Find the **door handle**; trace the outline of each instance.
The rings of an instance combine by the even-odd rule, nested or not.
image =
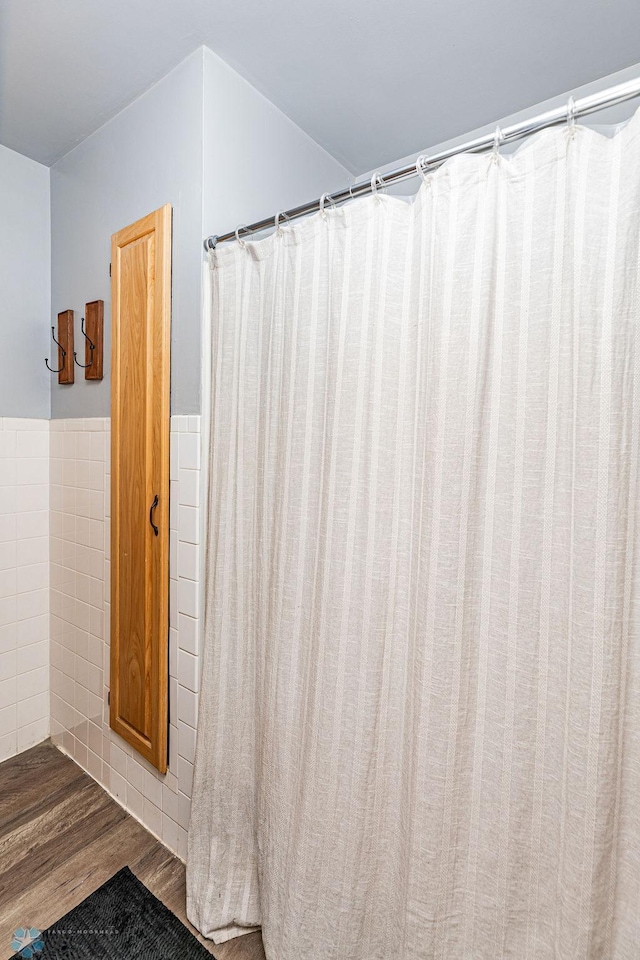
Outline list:
[[[149,511],[149,522],[153,529],[155,536],[158,536],[159,534],[158,526],[154,524],[153,519],[153,515],[159,501],[158,495],[156,494],[153,501]]]

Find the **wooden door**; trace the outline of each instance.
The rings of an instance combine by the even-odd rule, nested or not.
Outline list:
[[[168,702],[170,354],[171,259],[171,205],[166,205],[112,236],[111,574],[111,660],[110,723],[112,728],[164,774],[167,768]]]

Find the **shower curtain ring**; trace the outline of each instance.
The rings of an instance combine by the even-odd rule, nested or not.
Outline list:
[[[327,193],[323,193],[319,201],[319,210],[322,217],[326,222],[327,218],[327,214],[325,210],[325,205],[327,201],[329,202],[334,209],[336,209],[336,204],[332,197]]]
[[[576,117],[575,118],[576,107],[574,97],[570,96],[567,103],[567,128],[571,137],[573,137],[575,133]]]
[[[380,188],[384,188],[384,182],[380,173],[376,171],[371,178],[370,186],[371,192],[379,204],[380,201],[378,194]]]
[[[416,172],[421,178],[423,182],[427,182],[427,176],[429,160],[428,155],[422,154],[417,157],[416,163]]]
[[[237,227],[235,231],[235,236],[238,243],[243,249],[246,245],[246,241],[242,240],[239,235],[241,231],[247,230],[246,224],[242,224]]]
[[[493,161],[498,162],[500,156],[499,153],[499,149],[504,141],[504,134],[500,126],[501,125],[497,125],[495,130],[494,137],[492,153],[493,153]]]
[[[282,236],[284,231],[280,225],[280,219],[283,218],[288,221],[290,218],[284,210],[283,210],[276,213],[274,220],[277,233],[278,236]]]

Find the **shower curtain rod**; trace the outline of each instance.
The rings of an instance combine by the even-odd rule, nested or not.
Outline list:
[[[413,164],[382,174],[375,175],[372,179],[358,182],[350,187],[299,206],[219,236],[211,235],[204,240],[205,251],[214,250],[217,244],[237,239],[240,233],[244,236],[276,225],[276,219],[293,220],[319,211],[327,204],[338,204],[370,193],[375,190],[418,176],[418,162],[425,174],[436,168],[452,157],[463,153],[478,153],[530,135],[541,130],[628,100],[640,95],[640,77],[573,101],[571,97],[566,106],[561,106],[534,117],[501,129],[497,127],[495,133],[485,134],[475,139],[431,155],[425,155]]]

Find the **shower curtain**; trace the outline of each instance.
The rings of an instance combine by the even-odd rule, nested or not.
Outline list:
[[[640,946],[640,693],[638,523],[640,420],[640,114],[611,139],[579,126],[544,131],[507,159],[498,155],[457,157],[427,177],[413,203],[379,194],[283,228],[265,241],[222,246],[213,257],[213,331],[204,661],[188,858],[188,916],[205,935],[221,941],[261,925],[268,960],[636,960]]]

